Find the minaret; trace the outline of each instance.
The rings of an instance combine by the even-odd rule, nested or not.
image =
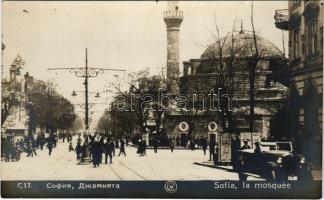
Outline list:
[[[168,91],[172,94],[178,94],[179,92],[179,36],[180,26],[183,20],[183,11],[180,11],[178,5],[178,1],[168,1],[167,4],[167,11],[164,11],[164,20],[166,24],[167,30],[167,85]]]

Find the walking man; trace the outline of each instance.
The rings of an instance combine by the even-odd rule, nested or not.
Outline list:
[[[77,160],[79,161],[81,158],[82,149],[81,146],[81,142],[78,142],[76,146],[75,151],[77,155]]]
[[[120,156],[123,152],[124,156],[126,156],[125,149],[125,142],[123,138],[121,138],[120,141],[120,151],[118,156]]]
[[[171,139],[170,142],[169,146],[170,145],[171,152],[173,152],[175,145],[173,139]]]
[[[210,141],[209,146],[209,151],[210,157],[209,161],[212,161],[214,159],[213,156],[215,152],[215,141]]]

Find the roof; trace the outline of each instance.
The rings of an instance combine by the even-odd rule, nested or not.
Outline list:
[[[218,40],[212,44],[205,50],[201,56],[202,59],[211,59],[215,58],[220,57],[220,53],[222,53],[223,58],[230,57],[235,54],[235,57],[250,57],[255,54],[254,42],[254,38],[252,33],[246,33],[243,31],[238,32],[240,33],[234,34],[230,34]],[[257,44],[260,56],[264,58],[284,58],[283,53],[272,43],[266,39],[260,36],[256,36],[257,40]]]

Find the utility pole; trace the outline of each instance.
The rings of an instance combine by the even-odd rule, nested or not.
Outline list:
[[[88,52],[86,47],[85,52],[85,67],[77,68],[48,68],[48,70],[67,70],[72,73],[73,73],[78,77],[84,78],[85,94],[85,119],[84,124],[85,122],[85,132],[88,133],[89,127],[89,114],[88,116],[89,110],[88,95],[89,91],[88,88],[89,84],[89,80],[87,79],[96,77],[100,74],[102,74],[106,71],[125,71],[127,70],[119,69],[97,68],[93,67],[88,67]]]
[[[86,53],[86,59],[85,63],[86,61],[85,70],[85,83],[84,81],[85,89],[85,127],[87,131],[89,128],[89,118],[88,114],[89,110],[88,101],[88,59],[87,48],[85,49]]]

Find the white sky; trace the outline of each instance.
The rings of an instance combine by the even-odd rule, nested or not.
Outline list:
[[[66,71],[48,72],[47,67],[84,67],[85,46],[88,48],[89,67],[122,68],[130,72],[150,68],[153,74],[159,72],[166,63],[166,29],[163,19],[163,12],[166,8],[166,2],[157,2],[153,1],[145,2],[136,1],[132,2],[75,2],[56,2],[50,1],[16,2],[4,1],[2,5],[2,30],[3,42],[6,46],[3,56],[4,76],[8,75],[8,69],[17,54],[21,55],[26,63],[23,73],[27,71],[37,79],[45,80],[52,79],[58,84],[59,92],[76,103],[83,101],[83,95],[73,99],[71,96],[72,90],[85,90],[81,79]],[[234,20],[237,19],[237,29],[240,28],[241,19],[245,29],[250,29],[250,8],[251,2],[245,1],[230,1],[226,2],[216,1],[191,1],[179,3],[180,10],[184,11],[184,20],[181,26],[180,39],[180,62],[193,58],[199,58],[206,46],[213,41],[211,32],[215,32],[214,14],[224,34],[232,29]],[[255,1],[255,26],[261,35],[275,44],[282,50],[282,32],[275,28],[273,17],[276,9],[287,8],[287,1]],[[90,79],[90,91],[100,92],[109,86],[115,72],[101,74],[97,79]],[[92,108],[95,112],[92,125],[94,127],[104,108],[103,104]],[[107,101],[103,93],[102,98],[96,101],[101,102]],[[94,98],[90,98],[90,102],[94,102]],[[287,33],[285,35],[287,42]],[[125,76],[126,74],[118,73]]]

